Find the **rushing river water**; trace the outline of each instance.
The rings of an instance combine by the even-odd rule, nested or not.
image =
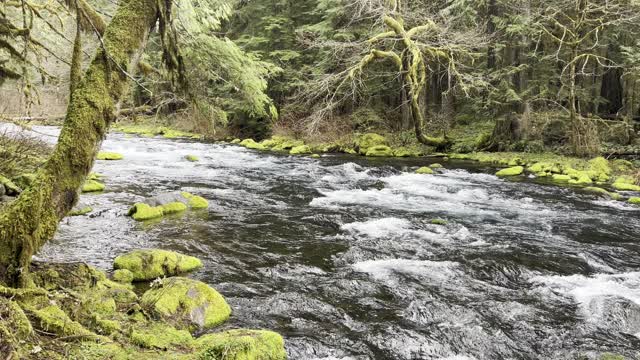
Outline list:
[[[236,146],[110,134],[102,150],[121,152],[125,161],[97,162],[94,171],[104,174],[107,192],[83,195],[81,201],[95,208],[91,215],[64,219],[56,238],[45,247],[39,258],[58,261],[85,261],[108,271],[114,257],[132,249],[154,247],[175,250],[202,258],[206,267],[193,276],[212,285],[225,296],[235,312],[225,327],[268,328],[284,334],[290,359],[566,359],[597,358],[598,354],[612,352],[634,357],[640,353],[640,210],[620,202],[606,201],[578,191],[522,180],[518,182],[499,179],[468,163],[449,163],[436,175],[414,175],[415,168],[430,163],[426,159],[371,160],[359,157],[327,156],[317,159],[256,152]],[[137,223],[124,215],[131,204],[148,196],[181,189],[209,198],[210,210],[188,212],[149,223]],[[183,159],[188,153],[201,159],[194,164]],[[446,226],[430,224],[435,217],[448,221]],[[41,127],[39,132],[56,132]]]

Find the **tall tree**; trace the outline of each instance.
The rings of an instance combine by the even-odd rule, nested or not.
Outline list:
[[[54,234],[60,221],[71,209],[78,200],[78,191],[92,168],[96,154],[114,118],[115,110],[126,91],[130,74],[136,65],[150,31],[159,22],[169,25],[172,1],[162,2],[151,0],[123,0],[101,39],[101,45],[83,78],[72,94],[64,124],[54,152],[38,172],[32,185],[0,213],[0,282],[12,286],[26,286],[29,282],[28,274],[31,258]],[[169,58],[175,59],[175,53],[168,52]],[[166,40],[171,37],[171,33],[166,33]],[[170,62],[171,67],[177,64]],[[163,27],[168,32],[170,28]]]

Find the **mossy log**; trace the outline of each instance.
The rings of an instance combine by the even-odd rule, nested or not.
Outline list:
[[[37,173],[33,185],[22,193],[18,199],[3,209],[0,215],[0,283],[12,286],[27,286],[27,274],[31,258],[54,234],[60,221],[72,208],[78,200],[78,190],[82,186],[94,163],[94,159],[114,117],[115,109],[125,92],[128,82],[128,75],[124,72],[135,67],[150,31],[158,19],[158,2],[151,0],[126,0],[120,2],[120,6],[106,30],[100,47],[81,81],[76,87],[71,97],[64,123],[57,145],[50,158]]]

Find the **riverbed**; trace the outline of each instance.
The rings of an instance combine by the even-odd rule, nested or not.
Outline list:
[[[126,136],[116,133],[110,134],[101,149],[123,153],[124,161],[97,161],[94,171],[104,175],[106,192],[82,195],[81,202],[95,209],[86,216],[65,218],[56,237],[38,254],[39,259],[55,261],[83,261],[108,271],[115,256],[136,248],[161,248],[179,251],[203,259],[204,269],[192,275],[221,291],[233,309],[232,319],[222,327],[268,328],[284,335],[290,359],[563,359],[594,358],[607,351],[637,357],[640,347],[640,208],[620,202],[604,200],[576,189],[558,187],[524,178],[516,180],[500,179],[491,174],[494,170],[470,163],[422,159],[368,159],[356,156],[326,155],[318,159],[252,151],[234,145]],[[140,224],[125,215],[130,205],[147,197],[176,190],[188,191],[210,200],[209,210],[193,211]],[[445,167],[433,175],[415,175],[415,168],[440,161]],[[58,130],[42,127],[38,131],[54,141]],[[198,162],[185,161],[186,154],[200,157]],[[446,225],[432,224],[432,219],[446,220]]]

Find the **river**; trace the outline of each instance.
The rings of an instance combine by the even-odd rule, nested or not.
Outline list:
[[[491,170],[466,162],[448,162],[437,175],[414,175],[416,167],[430,164],[426,159],[367,159],[355,156],[331,155],[316,159],[256,152],[238,146],[156,138],[129,137],[115,132],[104,142],[102,150],[123,153],[125,161],[97,161],[94,171],[105,175],[106,192],[82,195],[81,201],[95,208],[92,214],[64,219],[57,235],[37,257],[57,261],[83,261],[109,271],[114,257],[132,249],[154,247],[179,251],[202,259],[206,267],[192,276],[220,290],[235,312],[225,327],[267,328],[284,334],[290,359],[568,359],[595,358],[606,351],[637,357],[640,347],[640,209],[624,203],[604,200],[573,189],[552,186],[529,179],[503,180],[487,173]],[[203,196],[211,201],[209,210],[193,211],[148,223],[138,223],[125,216],[130,205],[149,196],[181,189]],[[201,160],[194,163],[184,160],[185,155],[197,155]],[[435,217],[448,221],[445,226],[430,223]],[[55,135],[56,130],[42,127],[37,131]]]

